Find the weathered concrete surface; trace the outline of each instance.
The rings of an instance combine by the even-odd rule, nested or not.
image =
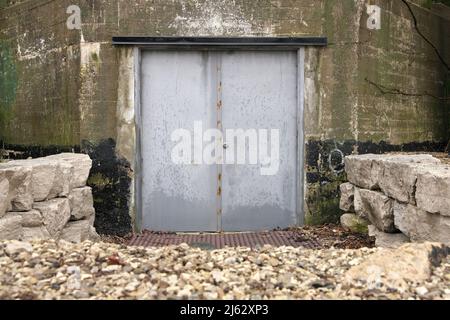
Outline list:
[[[354,190],[355,188],[353,184],[349,183],[345,183],[340,185],[340,206],[339,204],[340,209],[346,212],[354,212]]]
[[[397,230],[394,225],[394,218],[393,207],[394,201],[383,194],[379,192],[363,189],[355,188],[355,210],[358,215],[366,218],[381,231],[389,233],[393,233]]]
[[[67,1],[20,0],[6,2],[0,13],[0,48],[3,68],[0,73],[0,116],[4,121],[0,128],[0,138],[8,144],[28,149],[33,145],[45,148],[50,146],[79,147],[84,140],[95,146],[110,139],[118,143],[117,152],[132,165],[135,147],[128,133],[133,132],[128,113],[118,117],[119,110],[131,110],[131,49],[110,46],[112,35],[213,36],[328,36],[329,46],[325,49],[307,48],[305,59],[305,141],[310,142],[332,141],[332,145],[352,141],[354,151],[363,152],[359,142],[370,142],[382,146],[389,144],[397,145],[445,141],[448,137],[448,110],[445,103],[423,94],[443,95],[445,81],[441,65],[433,51],[415,31],[407,8],[398,0],[377,1],[382,11],[382,29],[369,31],[367,24],[366,2],[350,0],[247,1],[205,0],[192,1],[136,0],[131,7],[128,0],[95,0],[79,3],[83,21],[81,30],[67,30]],[[317,157],[317,165],[321,167],[319,182],[308,184],[306,210],[313,221],[338,218],[337,187],[343,180],[341,170],[325,157]],[[449,61],[449,42],[442,31],[450,28],[449,22],[414,4],[414,10],[422,30],[444,53]],[[113,190],[127,199],[102,210],[106,222],[114,214],[121,217],[105,230],[125,232],[130,227],[121,225],[133,221],[123,217],[124,210],[134,211],[124,203],[132,203],[132,188],[128,186]],[[413,93],[418,95],[384,94],[367,79],[385,87]],[[100,201],[108,202],[107,192],[95,192]],[[121,165],[116,165],[114,176],[122,175]],[[106,180],[108,190],[115,186]],[[308,166],[307,173],[317,173]],[[130,181],[135,176],[129,171]],[[338,148],[340,152],[352,153]]]
[[[399,247],[405,244],[410,242],[410,239],[402,233],[386,233],[378,230],[375,226],[371,225],[368,227],[369,235],[369,236],[374,237],[376,238],[375,245],[378,247],[386,248],[390,248],[394,249]]]
[[[38,202],[34,203],[33,208],[37,210],[41,213],[43,218],[43,222],[50,234],[52,238],[58,238],[61,231],[70,219],[70,209],[69,200],[65,198],[58,198],[50,200],[43,202]]]
[[[450,217],[450,166],[438,166],[434,167],[426,167],[418,174],[415,197],[417,202],[417,207],[428,212],[439,214]]]
[[[401,232],[409,237],[413,241],[417,242],[432,241],[450,244],[450,217],[429,213],[414,206],[406,204],[395,203],[393,208],[395,220],[395,225]]]

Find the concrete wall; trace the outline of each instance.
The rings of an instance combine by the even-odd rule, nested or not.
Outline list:
[[[3,142],[6,156],[21,157],[54,153],[68,149],[89,153],[94,162],[89,183],[93,188],[97,218],[96,227],[101,232],[123,234],[131,230],[133,211],[133,195],[134,145],[133,48],[112,47],[111,36],[128,35],[166,36],[180,35],[201,36],[327,36],[331,45],[324,49],[308,48],[306,54],[306,92],[305,119],[307,179],[306,189],[308,221],[314,223],[332,220],[339,216],[338,203],[338,186],[345,178],[343,170],[343,156],[355,152],[382,152],[392,150],[418,150],[443,149],[448,139],[448,107],[445,102],[426,95],[444,96],[449,81],[433,50],[414,30],[410,13],[402,2],[397,0],[366,1],[362,0],[259,0],[255,1],[235,0],[75,0],[46,0],[18,1],[2,0],[0,14],[0,138]],[[424,7],[419,0],[412,6],[424,33],[450,61],[450,20]],[[382,7],[381,30],[368,30],[366,6],[370,3]],[[82,30],[68,30],[66,8],[74,3],[81,8]],[[379,91],[380,86],[385,91],[398,91],[404,94],[389,94]]]

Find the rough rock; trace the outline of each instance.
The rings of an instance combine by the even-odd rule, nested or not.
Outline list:
[[[61,233],[60,239],[63,240],[75,243],[78,243],[89,239],[91,228],[90,223],[89,225],[89,220],[79,220],[81,221],[76,221],[70,222],[65,226]]]
[[[18,160],[10,161],[8,164],[13,166],[28,167],[32,170],[31,189],[34,201],[43,201],[49,198],[50,192],[52,190],[56,175],[58,163],[55,161],[44,160],[42,157],[37,159],[23,160]]]
[[[64,161],[57,161],[56,171],[55,178],[52,189],[50,191],[49,198],[62,197],[67,197],[71,191],[71,179],[74,174],[74,168],[72,164],[68,162]]]
[[[10,214],[14,215],[18,215],[22,217],[22,226],[25,227],[38,227],[43,225],[43,221],[41,213],[37,210],[30,210],[32,211],[22,212],[11,212]]]
[[[424,281],[430,278],[433,266],[437,266],[450,252],[450,248],[444,245],[435,243],[411,244],[404,245],[398,249],[382,249],[368,257],[365,261],[347,271],[345,275],[345,283],[354,285],[357,282],[363,283],[369,288],[376,289],[382,284],[398,290],[405,290],[409,286],[408,282],[419,282]]]
[[[350,183],[344,183],[340,185],[340,209],[344,211],[345,212],[354,212],[354,190],[355,186]]]
[[[8,210],[9,204],[8,200],[9,186],[9,181],[8,181],[4,172],[0,171],[0,218],[5,215],[7,208]]]
[[[92,189],[89,187],[82,188],[76,188],[72,190],[69,196],[70,205],[71,211],[71,220],[80,220],[86,217],[90,217],[91,215],[95,214],[95,211],[93,205]]]
[[[414,206],[399,203],[395,203],[393,208],[395,225],[401,232],[409,237],[413,241],[421,242],[426,241],[438,242],[450,244],[450,217],[437,214],[433,214],[425,211]]]
[[[447,216],[450,216],[450,166],[434,166],[432,167],[426,167],[418,174],[415,195],[418,207],[431,213],[436,213]]]
[[[47,227],[42,226],[40,227],[24,227],[23,229],[23,233],[22,240],[26,241],[39,240],[47,240],[51,238],[50,234],[46,228]]]
[[[355,188],[355,197],[354,204],[356,213],[362,217],[366,218],[380,230],[388,233],[392,233],[396,231],[394,223],[393,205],[394,201],[386,196],[379,192],[363,189]]]
[[[13,256],[18,254],[22,252],[26,252],[29,253],[33,252],[33,248],[31,244],[27,242],[25,242],[13,240],[13,241],[8,242],[5,247],[5,253],[9,256]]]
[[[61,160],[67,162],[73,166],[72,176],[70,182],[71,189],[83,187],[85,186],[87,181],[92,164],[92,161],[88,155],[75,153],[62,153],[57,155],[47,156],[46,159],[57,160]]]
[[[440,164],[440,160],[427,155],[418,155],[416,156],[401,156],[393,158],[389,158],[382,162],[382,166],[383,168],[379,177],[378,185],[384,194],[392,198],[404,203],[416,204],[415,194],[417,177],[421,169],[425,167],[436,166]]]
[[[22,220],[21,216],[17,215],[14,215],[8,214],[1,218],[0,219],[0,240],[9,240],[20,239],[22,236]]]
[[[408,168],[418,166],[422,164],[437,164],[441,162],[430,155],[382,155],[367,154],[361,155],[346,156],[345,160],[345,168],[347,175],[349,181],[357,186],[365,189],[376,190],[382,187],[387,190],[388,194],[398,195],[404,200],[409,200],[409,193],[404,194],[404,189],[399,187],[403,182],[411,185],[411,180],[415,181],[415,178],[408,177]],[[401,181],[395,180],[396,175],[401,177]],[[410,188],[406,188],[407,193]]]
[[[367,233],[368,231],[368,222],[366,219],[359,216],[355,214],[347,213],[348,214],[344,214],[340,217],[340,221],[343,228],[350,231],[354,232],[363,233]]]
[[[66,198],[58,198],[50,200],[43,202],[38,202],[34,203],[34,209],[38,210],[42,215],[44,224],[52,237],[58,238],[60,232],[69,220],[70,218],[70,209],[69,200]]]
[[[368,228],[369,232],[369,236],[374,237],[376,238],[375,244],[377,247],[386,248],[397,248],[405,244],[410,242],[410,240],[407,236],[402,233],[386,233],[378,230],[375,226],[371,225]]]
[[[0,172],[5,176],[9,183],[9,189],[7,201],[8,206],[7,211],[28,211],[32,209],[33,202],[32,187],[32,172],[31,168],[12,165],[9,162],[7,163],[0,164]]]
[[[380,159],[383,155],[366,154],[364,155],[354,155],[345,157],[345,171],[346,171],[348,180],[353,184],[359,187],[367,189],[378,189],[378,179],[380,168],[376,164],[375,159]]]

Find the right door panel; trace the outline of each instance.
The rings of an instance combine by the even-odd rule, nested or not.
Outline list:
[[[249,164],[249,154],[246,155],[246,164],[224,164],[222,168],[222,231],[246,231],[272,229],[276,227],[283,228],[297,224],[296,201],[297,151],[297,53],[293,52],[236,51],[232,52],[224,52],[221,58],[222,104],[222,123],[225,136],[228,129],[249,129],[258,131],[258,164]],[[267,161],[272,155],[272,165],[261,165],[260,142],[264,137],[259,129],[267,129],[268,155]],[[276,155],[271,153],[274,147],[271,141],[272,134],[271,129],[279,130],[279,162],[277,167]],[[262,167],[271,169],[262,174]],[[234,147],[237,152],[237,139]]]

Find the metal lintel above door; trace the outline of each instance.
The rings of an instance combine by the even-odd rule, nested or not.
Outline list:
[[[327,46],[328,42],[326,37],[157,37],[135,36],[116,36],[112,38],[112,45],[130,45],[148,47],[179,48],[205,47],[212,48],[216,47],[225,48],[234,48],[238,47],[251,48],[297,48],[305,46]]]

